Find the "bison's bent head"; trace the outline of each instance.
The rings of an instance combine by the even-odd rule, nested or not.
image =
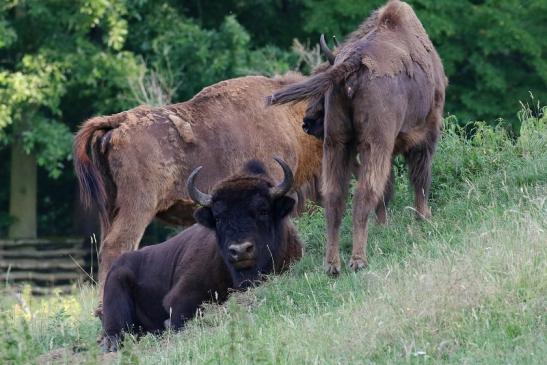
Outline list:
[[[324,96],[317,98],[313,98],[309,100],[307,108],[303,119],[303,123],[302,127],[305,132],[317,138],[322,140],[324,137]]]
[[[194,180],[201,167],[199,167],[189,176],[187,184],[188,191],[193,200],[203,206],[194,213],[195,218],[198,223],[211,229],[215,230],[220,250],[225,262],[229,268],[235,287],[244,288],[253,282],[260,279],[260,275],[271,273],[283,241],[283,227],[284,221],[293,208],[295,201],[286,195],[289,191],[293,182],[293,175],[291,170],[285,162],[276,158],[284,172],[284,180],[279,184],[275,186],[267,174],[263,164],[253,159],[246,163],[242,172],[220,182],[213,190],[211,195],[200,192],[194,185]]]
[[[303,119],[303,123],[302,127],[305,132],[321,140],[324,138],[324,116],[325,118],[324,108],[325,98],[323,94],[310,99]],[[334,64],[335,56],[326,43],[323,33],[320,38],[320,48],[322,52],[326,57],[329,63],[329,66],[320,66],[313,72],[322,72],[326,70]],[[338,43],[333,35],[333,38],[338,47]]]

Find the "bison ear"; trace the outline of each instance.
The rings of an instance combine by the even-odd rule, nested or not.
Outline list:
[[[194,213],[194,217],[198,223],[206,227],[211,229],[215,229],[215,221],[211,208],[207,207],[199,207]]]
[[[293,209],[295,204],[295,200],[293,198],[286,196],[282,196],[274,201],[273,204],[273,213],[276,219],[280,220],[284,218],[291,213]]]

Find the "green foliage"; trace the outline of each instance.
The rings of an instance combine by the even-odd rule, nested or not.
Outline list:
[[[221,79],[235,76],[239,67],[246,61],[245,50],[248,46],[250,36],[237,22],[233,16],[225,19],[218,31],[202,29],[192,21],[187,19],[176,19],[169,30],[160,34],[151,41],[153,53],[162,57],[152,61],[158,63],[156,66],[161,69],[168,69],[173,67],[177,69],[176,78],[181,85],[176,99],[182,100],[190,98],[203,87]]]
[[[239,23],[252,35],[252,42],[254,46],[259,47],[274,45],[283,49],[289,48],[294,38],[305,39],[308,35],[303,26],[306,21],[304,11],[304,0],[298,0],[285,1],[273,0],[248,1],[234,0],[199,0],[197,1],[184,1],[182,5],[180,1],[171,1],[172,5],[180,7],[185,14],[194,19],[205,28],[216,28],[228,14],[236,14]]]
[[[37,162],[39,166],[46,168],[49,172],[51,177],[55,178],[59,177],[64,168],[64,161],[67,156],[67,150],[70,150],[72,143],[72,135],[68,127],[63,124],[37,116],[34,120],[36,124],[32,130],[25,130],[21,132],[21,136],[23,143],[29,154],[31,151],[37,155]]]
[[[171,87],[176,89],[174,101],[187,100],[201,89],[206,86],[224,79],[245,75],[249,73],[272,74],[288,70],[292,63],[286,52],[272,46],[250,51],[250,35],[238,22],[234,16],[226,16],[216,29],[206,29],[199,26],[196,21],[185,16],[169,5],[155,6],[134,10],[148,15],[143,19],[139,17],[136,23],[131,22],[128,44],[141,54],[151,68],[169,76],[172,81]]]
[[[124,104],[120,102],[121,92],[127,85],[127,75],[137,70],[137,65],[132,54],[120,51],[127,35],[127,23],[122,17],[127,13],[124,1],[90,1],[68,2],[30,0],[32,1],[5,3],[0,9],[0,57],[5,60],[0,66],[0,138],[4,143],[16,139],[22,141],[26,152],[35,154],[39,165],[47,169],[52,177],[58,177],[63,169],[63,161],[69,157],[71,146],[71,127],[82,120],[71,121],[66,119],[66,99],[73,98],[73,92],[79,92],[78,98],[93,97],[92,106],[93,112],[105,112],[115,110]]]
[[[60,95],[64,92],[63,77],[61,70],[61,66],[57,63],[49,63],[43,55],[26,55],[21,59],[19,71],[12,72],[4,71],[0,71],[0,98],[1,102],[0,119],[0,131],[15,120],[25,123],[32,123],[27,119],[31,118],[35,111],[40,108],[46,108],[52,115],[60,115],[59,105]]]

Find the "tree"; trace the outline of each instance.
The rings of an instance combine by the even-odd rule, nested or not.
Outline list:
[[[137,71],[138,65],[133,55],[121,50],[127,33],[127,24],[123,17],[126,12],[124,1],[78,1],[28,0],[3,2],[0,8],[0,144],[11,145],[10,213],[16,221],[10,226],[10,235],[16,237],[31,237],[36,235],[36,166],[44,167],[54,179],[60,175],[71,149],[71,128],[76,124],[65,117],[66,103],[77,99],[90,101],[88,108],[94,112],[107,111],[115,104],[119,108],[121,91],[125,88],[127,76]],[[69,105],[73,109],[78,103]]]
[[[189,99],[204,87],[225,79],[250,74],[266,74],[271,75],[288,71],[298,58],[293,54],[273,46],[253,48],[250,35],[239,23],[234,15],[222,15],[213,27],[205,28],[199,25],[197,21],[185,15],[182,9],[169,2],[159,3],[145,0],[141,6],[132,7],[132,14],[129,18],[129,32],[126,46],[140,56],[149,68],[164,76],[171,89],[176,89],[173,96],[173,101],[180,101]]]

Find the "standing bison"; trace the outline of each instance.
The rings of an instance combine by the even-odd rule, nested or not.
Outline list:
[[[221,181],[213,190],[211,195],[203,193],[195,187],[195,180],[200,168],[195,169],[188,179],[188,191],[192,199],[202,206],[194,213],[197,223],[164,243],[144,248],[135,252],[124,253],[114,263],[106,279],[102,322],[104,334],[101,344],[103,351],[116,351],[124,331],[141,331],[156,332],[168,327],[179,330],[189,318],[194,316],[200,305],[206,300],[225,301],[230,289],[244,289],[261,278],[262,274],[279,273],[286,269],[290,263],[301,258],[302,246],[294,227],[287,217],[296,201],[286,195],[291,189],[293,177],[290,167],[280,159],[276,159],[284,171],[284,180],[279,184],[274,186],[262,163],[253,160],[246,163],[241,173]]]
[[[254,158],[268,162],[266,167],[272,169],[271,156],[280,156],[294,171],[295,189],[297,193],[318,193],[313,184],[320,174],[322,150],[320,142],[304,133],[300,127],[306,104],[295,104],[274,110],[266,107],[263,99],[279,88],[303,79],[299,74],[289,74],[282,77],[271,78],[252,76],[224,81],[206,88],[187,102],[156,108],[143,106],[111,116],[93,118],[84,123],[74,140],[74,163],[84,203],[96,202],[101,220],[101,238],[99,278],[101,284],[112,263],[122,252],[136,249],[147,225],[155,216],[173,224],[188,225],[194,222],[192,215],[196,205],[191,199],[183,183],[189,176],[192,166],[205,165],[209,168],[195,182],[202,191],[207,191],[219,181],[235,172],[242,162]]]
[[[402,152],[409,167],[409,176],[415,192],[415,203],[418,216],[427,218],[431,214],[427,202],[431,180],[431,161],[441,129],[447,79],[440,59],[422,25],[409,5],[398,0],[392,0],[375,12],[340,48],[332,61],[333,65],[318,72],[307,80],[290,85],[273,94],[268,100],[273,104],[282,104],[305,100],[320,103],[324,97],[323,194],[327,224],[326,271],[333,275],[340,273],[339,232],[352,166],[356,157],[360,160],[353,203],[353,245],[350,266],[354,271],[366,266],[367,222],[369,214],[381,201],[382,197],[391,193],[390,175],[393,156]]]

